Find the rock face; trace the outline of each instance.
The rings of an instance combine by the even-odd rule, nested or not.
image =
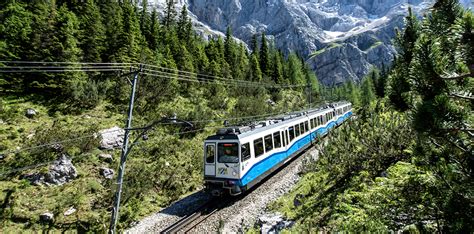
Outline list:
[[[291,227],[294,223],[295,222],[291,221],[284,220],[282,215],[278,214],[266,214],[262,216],[258,220],[257,224],[261,227],[260,228],[262,234],[273,233],[278,233],[282,230]]]
[[[223,35],[229,25],[232,29],[234,36],[248,43],[253,35],[265,32],[268,38],[275,41],[277,47],[287,53],[293,51],[304,57],[309,65],[316,73],[320,81],[325,84],[337,84],[347,80],[358,80],[368,72],[372,65],[380,66],[382,62],[388,65],[393,58],[395,51],[391,39],[394,35],[394,27],[403,27],[403,19],[407,12],[408,6],[411,6],[415,13],[421,14],[433,4],[434,0],[177,0],[177,9],[186,4],[189,10],[189,14],[193,21],[195,30],[205,38],[209,35]],[[162,13],[166,0],[148,0],[151,6],[159,8]],[[473,8],[473,2],[469,0],[461,0],[463,5]]]
[[[107,129],[102,130],[99,132],[101,136],[100,149],[112,149],[121,147],[123,144],[123,137],[125,133],[126,132],[122,129],[116,126],[113,127],[109,129]]]

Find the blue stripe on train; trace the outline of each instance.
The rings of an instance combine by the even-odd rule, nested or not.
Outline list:
[[[352,112],[348,112],[343,116],[339,118],[335,121],[331,121],[326,127],[322,127],[312,132],[306,136],[293,143],[293,145],[286,151],[274,153],[263,160],[253,165],[251,169],[239,180],[239,185],[244,186],[250,182],[254,180],[265,172],[284,160],[285,160],[294,153],[305,146],[311,142],[311,136],[313,139],[317,136],[325,135],[329,129],[334,128],[336,124],[340,124],[352,115]]]

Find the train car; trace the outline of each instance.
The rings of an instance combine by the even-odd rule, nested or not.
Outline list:
[[[204,143],[204,178],[206,190],[217,196],[228,192],[232,195],[238,195],[254,186],[271,173],[286,163],[330,131],[333,128],[341,124],[352,115],[352,105],[348,102],[340,102],[330,104],[324,107],[277,117],[249,126],[230,127],[219,129],[216,134],[208,137]]]

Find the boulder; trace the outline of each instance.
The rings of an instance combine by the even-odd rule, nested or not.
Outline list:
[[[106,129],[99,131],[99,132],[101,136],[100,147],[98,148],[103,149],[111,149],[118,148],[122,147],[123,143],[123,139],[125,132],[126,131],[116,126],[113,127],[108,129]]]
[[[37,115],[37,111],[31,108],[27,108],[29,109],[26,109],[25,114],[26,117],[31,118],[32,118]]]
[[[113,162],[113,158],[111,154],[102,153],[98,155],[99,159],[101,159],[101,160],[106,162],[111,163]]]
[[[69,209],[64,212],[64,216],[68,216],[76,212],[78,210],[73,207],[70,207]]]
[[[113,179],[114,171],[114,170],[109,168],[103,167],[100,168],[100,173],[104,178],[109,179]]]
[[[43,222],[52,222],[54,219],[54,214],[50,212],[47,212],[40,215],[40,220]]]
[[[278,233],[282,230],[290,227],[293,226],[294,222],[285,220],[281,214],[263,214],[265,215],[259,217],[257,222],[258,224],[261,228],[261,232],[262,234],[273,233]]]
[[[77,176],[77,171],[76,169],[69,158],[64,154],[62,154],[60,158],[53,163],[50,167],[49,171],[44,175],[44,183],[47,184],[61,185],[70,181],[76,178]]]

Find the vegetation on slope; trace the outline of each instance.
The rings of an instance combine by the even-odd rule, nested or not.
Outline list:
[[[376,93],[384,93],[378,101],[366,102],[357,113],[357,119],[337,130],[323,149],[319,160],[306,164],[305,173],[301,181],[291,193],[273,204],[274,208],[298,221],[294,231],[332,231],[379,232],[408,230],[418,232],[470,232],[473,228],[474,185],[472,177],[474,156],[472,147],[473,131],[472,97],[474,70],[474,36],[473,31],[474,17],[471,11],[464,11],[455,0],[437,0],[428,16],[420,22],[409,10],[404,29],[398,33],[396,40],[399,52],[388,77],[388,91],[371,90]],[[353,97],[351,90],[341,87],[338,95]]]
[[[134,5],[129,1],[90,1],[58,1],[5,1],[0,4],[0,48],[1,66],[28,66],[14,61],[29,61],[46,62],[29,66],[60,66],[49,62],[61,62],[72,69],[82,70],[82,63],[114,62],[119,63],[144,63],[170,69],[169,77],[154,77],[140,74],[133,120],[133,127],[144,126],[153,121],[175,116],[179,119],[194,121],[193,129],[172,125],[158,125],[148,133],[148,140],[140,140],[128,158],[120,214],[119,229],[123,229],[140,218],[201,187],[202,183],[202,140],[222,125],[223,119],[235,118],[230,122],[251,121],[259,118],[238,118],[273,113],[280,113],[304,108],[307,104],[307,87],[313,88],[311,100],[316,103],[319,94],[316,76],[306,68],[296,54],[283,55],[263,36],[255,38],[251,52],[234,40],[230,28],[225,38],[215,37],[203,40],[194,33],[185,7],[178,14],[172,1],[168,1],[163,20],[158,20],[158,12]],[[123,125],[130,92],[129,81],[118,73],[72,71],[61,73],[34,72],[28,73],[0,73],[0,222],[3,232],[14,232],[21,230],[48,230],[105,231],[108,226],[113,197],[116,187],[114,183],[99,174],[100,167],[118,168],[120,150],[102,151],[98,149],[100,139],[93,136],[98,130]],[[48,163],[64,154],[71,158],[78,171],[78,177],[70,182],[61,186],[32,185],[23,175],[48,171]],[[257,84],[242,86],[245,81],[276,85],[298,85],[293,88],[266,88]],[[189,71],[191,82],[177,80],[178,70]],[[42,223],[39,214],[52,211],[55,220]],[[97,156],[102,153],[112,153],[113,162],[105,162]],[[230,86],[216,78],[236,79],[240,85]],[[27,108],[35,109],[39,114],[29,118],[24,115]],[[199,82],[196,74],[205,74],[211,82]],[[69,216],[63,214],[72,206],[78,211]],[[68,140],[60,145],[48,143]],[[133,140],[137,133],[132,133]]]

